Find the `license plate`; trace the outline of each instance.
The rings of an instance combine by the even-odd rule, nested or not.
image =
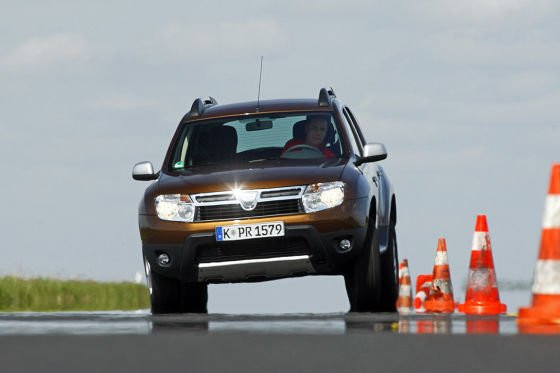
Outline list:
[[[240,240],[261,238],[268,237],[275,237],[284,236],[284,222],[269,222],[268,223],[264,223],[241,225],[219,226],[215,228],[216,241],[225,241]]]

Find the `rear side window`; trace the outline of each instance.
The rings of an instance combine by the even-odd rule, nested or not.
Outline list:
[[[339,139],[340,127],[335,117],[329,112],[318,112],[314,113],[301,113],[245,116],[241,117],[188,123],[183,126],[179,139],[174,148],[170,168],[175,169],[210,166],[225,163],[249,163],[270,160],[289,161],[293,159],[324,158],[339,158],[346,154],[346,149]]]

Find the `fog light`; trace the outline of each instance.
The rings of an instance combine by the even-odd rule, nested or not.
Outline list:
[[[158,261],[159,265],[164,266],[168,265],[170,263],[170,259],[168,255],[169,254],[163,253],[158,256]]]
[[[344,239],[340,241],[339,244],[340,251],[343,252],[347,251],[351,249],[352,245],[351,241],[347,239]]]

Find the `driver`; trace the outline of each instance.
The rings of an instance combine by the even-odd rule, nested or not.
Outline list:
[[[321,151],[326,159],[335,157],[335,154],[325,146],[327,132],[329,124],[329,120],[326,116],[318,115],[311,115],[307,117],[305,125],[305,139],[292,139],[287,142],[282,151],[282,155],[291,148],[297,145],[306,145],[314,147]],[[300,150],[302,149],[294,149],[294,152]]]

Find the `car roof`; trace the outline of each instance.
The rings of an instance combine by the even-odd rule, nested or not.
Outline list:
[[[230,116],[246,115],[264,113],[290,112],[297,111],[319,111],[324,112],[333,110],[332,104],[327,106],[320,106],[317,99],[276,99],[272,100],[261,100],[257,110],[257,101],[251,101],[227,104],[220,104],[209,106],[198,116],[192,117],[187,113],[182,121],[191,121]]]

